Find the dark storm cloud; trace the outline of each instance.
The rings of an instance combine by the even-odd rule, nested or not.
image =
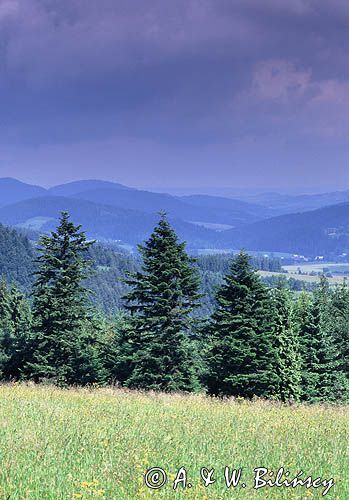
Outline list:
[[[349,51],[347,37],[349,5],[345,0],[228,0],[152,0],[0,0],[0,174],[12,174],[38,181],[51,182],[69,177],[100,176],[137,184],[245,184],[253,177],[255,184],[297,183],[301,174],[308,184],[316,173],[326,185],[330,178],[326,173],[331,158],[338,157],[336,182],[347,183],[347,145],[349,122]],[[167,179],[159,181],[159,173],[165,170]]]

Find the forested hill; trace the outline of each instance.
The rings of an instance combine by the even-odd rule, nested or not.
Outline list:
[[[302,213],[290,214],[276,217],[238,228],[226,231],[223,236],[226,240],[226,244],[236,248],[244,247],[250,250],[287,252],[314,256],[318,255],[335,256],[349,251],[349,202]]]
[[[122,297],[127,292],[127,287],[124,281],[126,274],[140,269],[140,256],[116,250],[101,244],[94,244],[88,251],[88,258],[93,261],[93,274],[86,284],[93,291],[92,298],[93,302],[97,304],[99,308],[109,313],[115,311],[123,305]],[[4,276],[8,282],[15,281],[24,290],[29,292],[33,281],[34,263],[36,249],[26,237],[15,230],[0,225],[0,275]],[[226,254],[199,256],[196,263],[202,284],[202,291],[205,295],[200,313],[207,313],[212,307],[216,288],[222,283],[224,276],[228,271],[232,255]],[[271,271],[280,271],[281,267],[279,260],[262,257],[254,257],[253,264],[256,269]]]
[[[141,261],[139,256],[125,253],[120,253],[101,245],[95,245],[89,249],[89,256],[94,262],[94,274],[88,281],[87,286],[94,291],[93,300],[100,308],[106,312],[110,312],[122,307],[123,303],[122,297],[124,296],[128,289],[124,281],[128,273],[140,270]],[[232,255],[228,254],[218,254],[214,255],[206,255],[197,257],[194,265],[197,269],[200,278],[201,286],[201,291],[204,296],[202,299],[202,306],[198,315],[207,314],[211,309],[214,302],[214,298],[217,287],[221,285],[225,276],[228,272],[231,261]],[[270,271],[281,271],[281,265],[278,259],[262,257],[252,257],[252,263],[255,269]]]
[[[0,179],[0,223],[46,234],[57,226],[59,212],[68,210],[74,221],[81,224],[89,237],[103,242],[112,240],[133,246],[147,238],[158,219],[158,212],[165,210],[172,225],[180,239],[187,242],[189,250],[207,249],[236,250],[243,247],[248,251],[264,251],[302,254],[310,258],[321,255],[334,260],[344,253],[349,253],[349,202],[332,205],[305,212],[302,208],[312,206],[312,199],[316,204],[345,199],[347,192],[308,196],[295,197],[267,194],[259,199],[261,206],[255,203],[215,196],[200,195],[178,196],[135,189],[112,182],[93,180],[78,181],[48,189],[28,185],[13,179]],[[280,215],[287,207],[295,213]]]
[[[27,238],[16,231],[0,224],[0,277],[4,277],[9,281],[15,281],[19,284],[21,288],[27,289],[30,287],[32,280],[32,274],[34,270],[34,266],[33,262],[34,256],[34,250],[31,244]]]
[[[42,196],[38,198],[27,200],[0,208],[0,221],[9,225],[35,229],[41,232],[48,232],[56,227],[58,215],[63,210],[69,211],[73,219],[81,224],[89,237],[101,240],[119,240],[134,245],[144,240],[149,234],[158,219],[158,213],[145,213],[140,211],[122,208],[105,204],[97,204],[90,201],[58,196]],[[182,240],[190,241],[194,247],[217,246],[218,235],[216,232],[184,221],[180,219],[170,219]]]
[[[9,178],[0,178],[0,207],[11,204],[28,199],[41,196],[45,194],[46,190],[40,186],[30,185],[22,182],[15,179]]]

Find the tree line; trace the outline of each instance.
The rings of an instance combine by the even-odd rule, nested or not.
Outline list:
[[[116,244],[104,242],[91,245],[86,253],[86,257],[92,261],[92,272],[84,284],[93,292],[89,297],[94,306],[99,308],[106,314],[115,314],[116,309],[122,309],[124,304],[123,296],[128,292],[128,287],[123,279],[127,273],[136,271],[141,268],[141,260],[138,253],[129,253]],[[8,282],[15,281],[23,292],[29,295],[32,289],[35,268],[36,246],[38,235],[32,232],[31,241],[20,231],[5,227],[0,224],[0,277],[5,276]],[[200,277],[200,291],[202,295],[200,306],[195,312],[196,316],[207,316],[212,313],[214,305],[216,288],[222,284],[223,278],[228,271],[231,254],[225,253],[218,253],[210,255],[197,255],[195,261]],[[255,269],[269,271],[282,271],[280,260],[274,257],[254,256],[251,262]],[[298,281],[296,288],[300,290],[304,287],[305,282]],[[292,278],[287,280],[287,285],[293,289]],[[271,281],[268,286],[275,286]],[[271,278],[262,277],[264,281]]]
[[[102,314],[91,305],[91,292],[85,283],[93,270],[89,254],[94,242],[88,240],[84,231],[70,220],[69,213],[63,212],[57,229],[40,239],[32,296],[28,298],[4,278],[0,284],[0,379],[5,380],[29,380],[54,383],[59,385],[116,384],[135,389],[170,391],[203,391],[216,396],[261,397],[283,401],[340,402],[349,400],[349,289],[346,283],[331,290],[324,276],[313,293],[303,292],[296,297],[281,280],[273,289],[268,288],[257,274],[248,254],[242,251],[227,265],[224,281],[217,290],[213,312],[207,319],[198,318],[195,314],[202,299],[200,279],[194,259],[189,256],[164,214],[147,241],[138,247],[142,264],[126,278],[128,290],[124,298],[124,311],[118,311],[112,319]]]

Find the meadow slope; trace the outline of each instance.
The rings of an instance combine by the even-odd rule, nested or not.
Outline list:
[[[0,385],[0,499],[46,499],[101,498],[127,500],[155,498],[220,499],[299,499],[322,498],[323,487],[316,489],[294,488],[273,488],[253,489],[254,468],[263,466],[275,470],[284,465],[292,477],[302,469],[306,475],[324,478],[335,478],[335,484],[325,498],[349,499],[349,416],[348,407],[302,406],[283,406],[265,402],[219,401],[200,396],[131,393],[112,389],[81,389],[61,390],[54,387],[15,385]],[[144,485],[144,472],[154,466],[162,467],[168,474],[168,482],[161,490],[152,491]],[[242,479],[248,487],[226,488],[223,471],[225,466],[232,468],[243,467]],[[180,485],[175,493],[172,487],[176,472],[181,466],[185,467],[192,487],[184,490]],[[216,483],[205,489],[200,478],[200,468],[215,469]]]

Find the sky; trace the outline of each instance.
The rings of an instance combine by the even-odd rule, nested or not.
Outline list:
[[[287,189],[305,192],[349,188],[349,3],[344,0],[110,0],[0,0],[0,177],[9,176],[46,186],[82,178],[98,178],[112,180],[137,187],[210,188]]]

